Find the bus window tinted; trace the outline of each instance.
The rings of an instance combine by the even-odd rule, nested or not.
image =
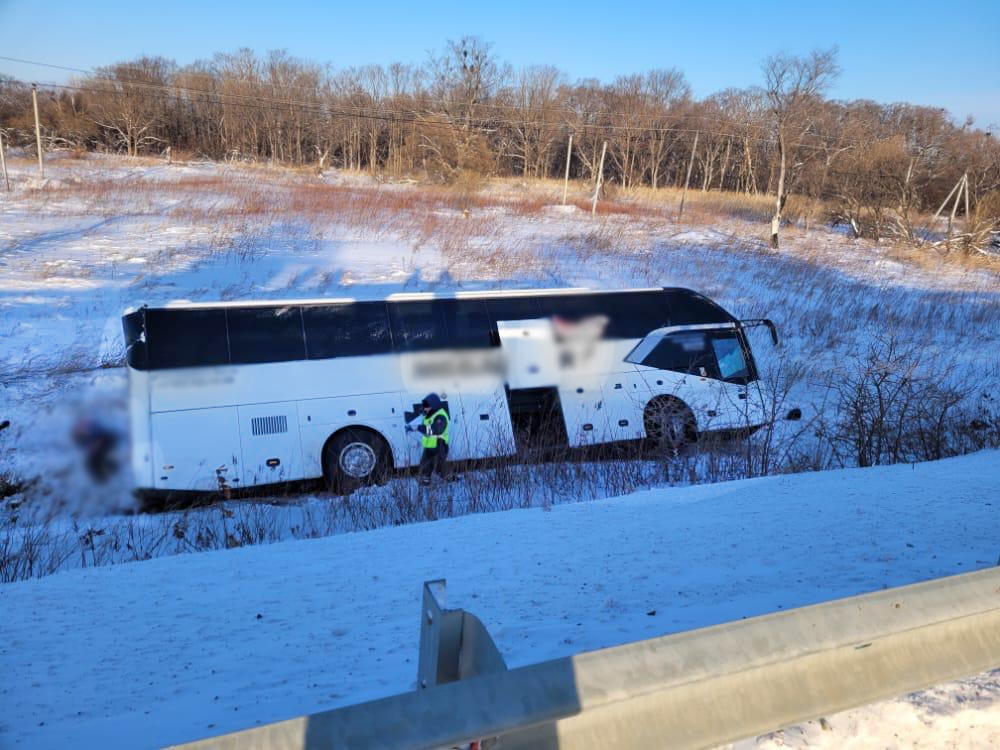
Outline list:
[[[704,331],[685,331],[667,335],[663,339],[643,361],[642,364],[660,369],[716,377],[713,356],[707,345],[707,337]]]
[[[542,317],[535,297],[512,297],[508,298],[494,299],[487,300],[487,306],[491,327],[495,329],[497,321],[531,320]]]
[[[641,338],[647,335],[652,331],[670,324],[667,310],[662,301],[662,294],[658,291],[615,293],[599,295],[609,320],[605,335],[609,338],[616,339]]]
[[[540,304],[543,315],[554,315],[574,322],[592,316],[604,316],[608,320],[603,337],[614,339],[641,338],[656,329],[668,325],[668,316],[660,290],[646,292],[616,292],[550,296],[541,298]]]
[[[444,319],[442,302],[432,301],[398,302],[390,304],[390,317],[395,348],[399,351],[416,351],[449,347],[449,341]]]
[[[391,353],[392,343],[389,326],[387,306],[381,302],[361,302],[333,306],[305,307],[302,312],[307,343],[308,358],[318,359]]]
[[[643,360],[641,364],[665,370],[696,374],[700,376],[724,380],[728,382],[745,384],[754,379],[736,332],[711,330],[703,331],[694,330],[672,333],[664,337]]]
[[[675,289],[659,291],[666,316],[669,320],[671,325],[681,325],[732,322],[732,318],[723,309],[713,302],[688,290]]]
[[[305,350],[300,307],[283,307],[279,308],[252,308],[232,309],[228,311],[228,323],[231,360],[233,364],[245,364],[300,360],[305,358]]]
[[[226,311],[221,309],[207,310],[167,310],[147,310],[145,319],[148,356],[150,369],[163,369],[228,364],[229,360],[226,326]]]
[[[459,348],[478,348],[491,346],[491,327],[487,315],[485,303],[481,300],[449,300],[444,305],[444,311],[449,340],[449,346]]]

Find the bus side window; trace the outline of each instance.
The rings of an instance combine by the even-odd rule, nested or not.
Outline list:
[[[228,309],[229,343],[232,364],[246,364],[301,360],[305,358],[305,350],[300,307],[264,308],[248,308]]]
[[[539,307],[543,317],[557,316],[568,321],[576,321],[597,314],[604,314],[595,295],[591,294],[582,295],[578,294],[563,294],[559,295],[550,295],[539,297]]]
[[[530,320],[542,317],[535,297],[511,297],[507,298],[491,299],[487,300],[487,306],[490,323],[492,328],[496,329],[496,322],[500,320]]]
[[[457,348],[487,348],[491,346],[491,336],[490,323],[484,302],[480,300],[459,300],[445,300],[444,307],[445,320],[448,332],[449,346]]]
[[[303,308],[303,321],[306,337],[308,359],[322,359],[349,356],[384,354],[392,351],[392,339],[390,333],[387,307],[384,302],[359,302],[353,303]]]
[[[720,307],[710,300],[689,290],[671,289],[660,292],[662,303],[670,320],[670,325],[681,325],[715,323],[723,324],[732,322],[732,318]]]
[[[668,310],[662,303],[662,294],[658,291],[645,291],[643,292],[621,292],[602,294],[602,304],[609,319],[609,323],[605,336],[612,339],[641,339],[652,331],[670,324]]]
[[[417,351],[433,349],[446,348],[450,345],[441,302],[437,300],[429,301],[395,302],[390,304],[390,317],[394,346],[397,351]]]
[[[149,369],[164,369],[229,364],[229,355],[226,328],[226,311],[222,309],[196,310],[176,310],[163,309],[146,311],[146,334]]]
[[[647,355],[642,364],[659,369],[700,375],[703,368],[708,377],[717,377],[717,368],[712,353],[707,349],[705,333],[698,331],[685,331],[668,335]]]

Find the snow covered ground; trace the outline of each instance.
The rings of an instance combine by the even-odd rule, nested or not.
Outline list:
[[[448,603],[479,614],[512,666],[996,565],[1000,451],[989,451],[939,462],[804,474],[647,491],[616,499],[472,516],[329,537],[60,573],[41,579],[0,586],[0,747],[151,747],[200,737],[413,689],[415,677],[422,581],[442,577],[448,580]],[[1000,740],[1000,687],[996,673],[827,719],[830,730],[811,724],[760,740],[760,746],[988,747]]]
[[[99,488],[88,485],[68,436],[74,419],[88,413],[124,430],[126,410],[119,316],[125,307],[170,301],[331,296],[373,298],[400,291],[557,286],[689,286],[711,296],[740,317],[772,317],[784,338],[780,352],[755,343],[769,377],[789,374],[789,404],[803,407],[803,423],[776,436],[773,472],[788,472],[851,464],[819,437],[834,406],[829,385],[885,335],[940,363],[947,380],[966,383],[963,419],[997,419],[1000,378],[1000,276],[927,257],[921,265],[899,259],[891,248],[853,240],[822,226],[786,229],[781,252],[767,250],[763,227],[735,217],[683,224],[650,211],[599,215],[545,207],[515,184],[478,200],[334,173],[320,177],[259,168],[54,157],[38,184],[30,159],[11,159],[14,194],[0,193],[0,423],[0,481],[26,484],[0,507],[2,545],[41,528],[50,547],[61,538],[76,540],[52,577],[0,586],[0,747],[136,746],[180,741],[410,689],[414,679],[420,583],[447,576],[451,602],[481,615],[514,665],[996,564],[1000,453],[991,450],[941,462],[696,485],[742,475],[737,462],[721,466],[717,455],[681,464],[522,468],[504,495],[485,474],[470,475],[454,499],[459,513],[507,510],[443,520],[410,505],[407,478],[346,503],[321,495],[241,503],[156,517],[136,516],[127,475]],[[999,743],[996,673],[895,701],[780,733],[745,746],[881,746],[988,747]],[[246,534],[232,550],[177,556],[207,547],[191,537],[208,532],[224,548],[240,522]],[[79,543],[86,536],[108,540],[101,555]],[[618,498],[575,503],[647,487],[654,489]],[[560,480],[546,486],[538,471]]]

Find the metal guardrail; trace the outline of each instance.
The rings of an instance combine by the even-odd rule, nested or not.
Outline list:
[[[435,748],[460,746],[485,738],[500,738],[502,748],[605,748],[643,746],[682,748],[708,748],[1000,666],[1000,568],[985,570],[667,636],[509,670],[480,621],[468,613],[442,607],[443,581],[425,583],[418,674],[421,688],[415,692],[311,715],[182,746],[191,749],[309,748]]]

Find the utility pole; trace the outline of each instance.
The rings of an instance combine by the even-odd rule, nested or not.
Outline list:
[[[678,219],[682,216],[685,201],[693,168],[693,164],[697,148],[699,133],[696,132],[688,167],[685,184],[679,208]]]
[[[607,142],[603,142],[596,185],[592,203],[592,216],[596,215],[596,209],[598,198],[603,182],[603,166],[606,152]]]
[[[2,169],[7,192],[11,191],[5,158],[2,128],[0,130],[0,166]]]
[[[569,176],[573,137],[571,133],[569,141],[567,152],[564,186],[564,193],[562,203],[564,207],[567,201],[568,185],[568,178]]]
[[[968,180],[966,172],[958,181],[946,197],[937,211],[934,215],[930,227],[932,228],[950,200],[954,197],[954,203],[947,222],[946,246],[950,251],[950,243],[953,223],[957,212],[958,207],[963,196],[963,190],[965,191],[966,209],[966,218],[968,218]]]
[[[44,179],[44,172],[42,146],[40,132],[40,127],[37,97],[37,86],[32,83],[32,96],[35,124],[36,142],[38,159],[39,177]]]

